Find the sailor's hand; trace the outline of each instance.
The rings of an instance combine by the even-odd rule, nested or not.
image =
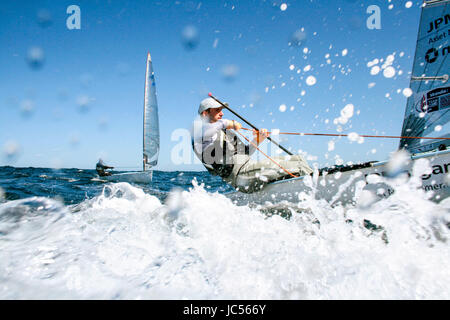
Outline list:
[[[242,124],[239,123],[239,122],[232,120],[232,129],[234,130],[238,130],[242,129]]]
[[[253,130],[253,134],[258,144],[260,143],[269,136],[268,130],[266,129],[260,129],[259,131],[255,130]]]

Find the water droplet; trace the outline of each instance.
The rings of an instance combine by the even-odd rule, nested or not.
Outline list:
[[[333,151],[335,148],[335,142],[331,140],[331,141],[328,142],[328,151]]]
[[[311,75],[312,76],[308,76],[306,80],[306,84],[309,86],[313,86],[312,85],[316,84],[316,79],[315,77]]]
[[[281,112],[285,112],[287,107],[285,106],[287,105],[283,104],[279,106],[279,111]]]
[[[219,40],[220,39],[216,38],[215,39],[213,43],[213,46],[212,46],[214,49],[217,48]]]
[[[50,11],[46,9],[40,9],[37,13],[37,20],[39,25],[44,28],[49,27],[52,23],[52,17]]]
[[[396,73],[395,69],[391,66],[387,67],[386,67],[383,72],[384,77],[388,78],[392,78],[395,74]]]
[[[352,104],[347,104],[341,111],[340,113],[342,117],[347,118],[347,119],[352,117],[354,113],[354,105]]]
[[[377,58],[373,60],[368,62],[367,64],[367,68],[368,66],[369,68],[373,66],[378,64],[379,62],[379,58],[378,60]]]
[[[195,49],[198,45],[199,41],[198,36],[198,31],[196,27],[192,25],[187,25],[182,31],[182,43],[186,50],[191,50]]]
[[[412,1],[408,1],[405,3],[405,7],[407,8],[411,8],[413,4]]]
[[[306,33],[300,29],[294,32],[291,37],[291,44],[295,46],[301,47],[306,43],[307,37]]]
[[[402,92],[405,97],[410,97],[412,95],[413,91],[409,88],[404,88]]]
[[[373,66],[371,69],[370,73],[371,75],[375,75],[379,73],[381,69],[379,66]]]
[[[34,110],[34,104],[32,100],[27,99],[22,101],[20,107],[20,111],[23,117],[30,117],[32,114]]]
[[[389,161],[386,166],[387,172],[389,177],[395,176],[404,171],[409,163],[410,163],[410,154],[405,150],[400,150],[398,151],[393,153],[390,157]]]
[[[229,64],[231,65],[226,65],[221,68],[222,75],[225,81],[230,82],[234,81],[237,76],[239,72],[239,67],[233,64]]]
[[[284,3],[280,5],[280,9],[281,11],[285,11],[287,9],[287,5],[288,4]]]
[[[87,95],[79,95],[77,99],[77,103],[79,111],[84,113],[88,111],[90,107],[92,101],[94,101],[95,100]]]
[[[27,56],[27,60],[28,64],[32,69],[36,70],[40,69],[43,65],[45,60],[44,51],[39,47],[31,47],[28,51]]]
[[[14,161],[16,160],[18,156],[20,151],[20,147],[18,143],[12,140],[5,142],[3,149],[4,156],[5,156],[7,161]]]
[[[107,118],[105,117],[101,117],[103,118],[100,118],[98,123],[99,127],[100,130],[105,131],[107,130],[108,126],[108,122],[109,122]]]
[[[352,132],[350,133],[349,133],[347,137],[350,141],[354,142],[358,141],[359,137],[359,136],[356,132]]]

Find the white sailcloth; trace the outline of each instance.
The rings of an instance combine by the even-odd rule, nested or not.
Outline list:
[[[156,89],[155,80],[150,53],[147,54],[147,60],[144,105],[143,128],[143,170],[146,171],[157,164],[158,160],[160,145],[159,123],[158,118],[158,107],[156,95]]]
[[[401,136],[418,137],[450,137],[448,123],[450,119],[450,87],[448,81],[450,70],[450,47],[449,43],[450,35],[450,0],[436,0],[432,1],[425,1],[422,8],[410,87],[413,94],[408,98]],[[400,148],[405,148],[413,154],[432,150],[441,147],[450,145],[450,140],[410,139],[405,138],[400,140]]]

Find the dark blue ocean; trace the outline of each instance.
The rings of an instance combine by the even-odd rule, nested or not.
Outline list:
[[[369,206],[332,206],[324,200],[306,196],[302,202],[290,203],[274,201],[270,204],[240,205],[230,200],[226,195],[232,188],[206,172],[154,172],[152,184],[147,185],[101,182],[94,170],[0,167],[0,299],[308,299],[450,299],[448,284],[450,277],[450,230],[447,225],[450,220],[450,201],[432,202],[406,184],[397,186],[394,194]],[[290,214],[272,214],[276,211]]]
[[[62,200],[67,205],[76,204],[99,195],[107,182],[100,180],[96,170],[80,169],[75,169],[25,168],[19,168],[8,166],[0,167],[0,186],[4,191],[4,196],[5,200],[14,200],[23,199],[36,196],[41,197],[57,198]],[[185,172],[179,171],[170,172],[160,171],[153,171],[153,183],[148,185],[144,184],[133,184],[150,194],[155,196],[163,202],[173,188],[187,190],[192,187],[192,180],[195,179],[200,183],[204,183],[205,187],[208,191],[221,193],[232,191],[232,187],[222,181],[219,177],[210,175],[207,171],[195,172],[189,171]],[[114,171],[114,173],[120,173],[120,171]]]

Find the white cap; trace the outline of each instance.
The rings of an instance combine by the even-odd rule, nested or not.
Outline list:
[[[198,113],[200,114],[204,111],[211,108],[219,108],[223,107],[222,105],[212,98],[210,97],[201,101],[200,105],[199,106]]]

